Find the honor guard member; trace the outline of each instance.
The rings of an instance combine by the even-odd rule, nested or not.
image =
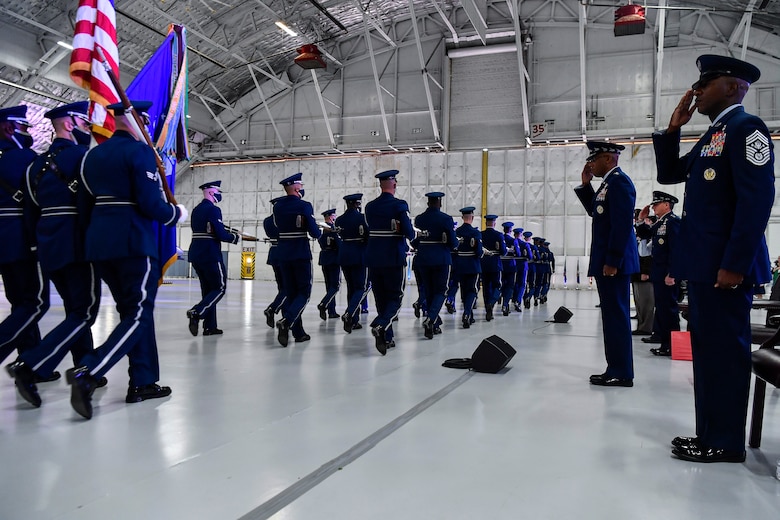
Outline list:
[[[697,59],[700,78],[683,96],[673,113],[667,130],[653,135],[659,184],[685,183],[685,197],[679,237],[680,247],[675,253],[672,276],[688,282],[689,319],[688,327],[691,332],[696,420],[696,437],[676,437],[672,442],[675,456],[695,462],[741,462],[745,460],[745,431],[751,373],[751,345],[750,318],[753,286],[770,280],[769,260],[764,235],[773,203],[775,190],[773,143],[766,125],[760,118],[745,112],[742,101],[750,85],[759,79],[761,71],[752,64],[726,56],[704,55]],[[695,110],[711,119],[711,126],[686,155],[680,157],[681,127],[689,122]]]
[[[456,229],[456,236],[458,240],[457,253],[457,269],[464,311],[462,318],[463,328],[468,328],[474,323],[473,308],[477,298],[477,284],[482,269],[480,260],[483,255],[482,233],[472,226],[474,215],[475,207],[469,206],[461,209],[463,224]]]
[[[516,260],[517,266],[517,274],[515,282],[515,287],[513,295],[514,309],[518,312],[522,312],[522,306],[526,288],[526,282],[529,266],[529,260],[531,257],[531,251],[523,236],[523,228],[513,228],[513,234],[518,246],[519,255]]]
[[[547,275],[540,294],[540,304],[547,304],[547,295],[550,289],[552,280],[552,276],[555,272],[555,258],[553,253],[549,247],[551,243],[545,239],[543,245],[546,256],[546,267]]]
[[[673,251],[681,246],[678,240],[680,224],[680,218],[672,212],[674,204],[679,201],[676,197],[661,191],[654,191],[651,204],[642,208],[638,218],[643,221],[648,218],[651,206],[657,219],[652,225],[645,223],[635,227],[638,238],[651,240],[652,245],[651,249],[652,257],[650,278],[653,288],[656,331],[661,341],[660,347],[649,349],[656,356],[671,356],[671,332],[680,330],[679,310],[678,303],[679,284],[671,274]]]
[[[71,385],[71,404],[80,415],[88,419],[92,417],[91,397],[99,379],[127,354],[129,361],[129,387],[125,402],[131,403],[171,395],[171,388],[157,384],[159,377],[159,359],[154,334],[153,309],[161,272],[158,255],[156,221],[171,227],[184,220],[188,214],[184,206],[166,202],[163,195],[162,180],[156,166],[155,152],[144,143],[124,116],[125,110],[120,102],[106,107],[116,115],[116,129],[113,136],[87,153],[82,164],[80,179],[80,211],[89,212],[85,238],[86,260],[93,262],[99,276],[108,286],[114,298],[120,321],[104,343],[84,357],[79,365],[66,371],[67,382]],[[141,114],[152,105],[147,101],[132,101],[133,108]]]
[[[544,246],[545,238],[543,237],[534,237],[534,241],[537,248],[538,254],[537,273],[536,273],[534,293],[534,306],[538,306],[541,299],[543,290],[545,285],[549,285],[550,269],[548,251]]]
[[[318,263],[322,269],[326,290],[326,294],[318,305],[319,316],[323,320],[330,318],[339,318],[340,316],[336,311],[335,297],[339,290],[340,284],[340,269],[338,261],[338,257],[341,240],[337,229],[334,223],[336,219],[336,209],[334,208],[321,213],[330,229],[324,229],[322,234],[318,241],[321,248],[319,256]]]
[[[378,314],[371,324],[371,331],[375,339],[376,349],[384,356],[388,348],[394,347],[392,322],[400,310],[404,292],[407,243],[416,237],[409,215],[409,208],[407,202],[394,196],[396,191],[398,170],[387,170],[374,175],[380,182],[381,195],[366,205],[366,219],[370,230],[366,254],[366,260]]]
[[[12,311],[0,324],[0,361],[6,359],[15,348],[20,353],[38,344],[41,338],[37,323],[49,308],[49,283],[43,276],[36,254],[34,233],[25,223],[24,217],[25,193],[25,172],[36,157],[36,153],[30,149],[34,141],[28,131],[29,123],[26,119],[26,105],[0,109],[0,227],[3,231],[3,246],[0,250],[0,271],[6,296]]]
[[[45,117],[51,120],[56,135],[47,152],[36,158],[26,173],[26,217],[35,233],[39,261],[46,278],[51,279],[62,299],[65,310],[65,319],[53,328],[38,345],[21,353],[15,362],[7,366],[22,397],[37,408],[42,404],[36,385],[36,381],[57,379],[61,376],[54,370],[70,351],[76,364],[93,349],[93,339],[90,327],[95,323],[100,301],[100,282],[95,273],[93,265],[84,259],[84,245],[77,212],[77,197],[79,169],[91,139],[88,115],[88,102],[82,101],[57,107],[45,113]]]
[[[362,192],[343,196],[346,204],[346,211],[336,219],[335,224],[340,230],[342,241],[339,248],[338,255],[339,264],[343,273],[347,289],[347,306],[342,316],[344,330],[349,334],[353,330],[362,329],[359,321],[361,305],[367,296],[367,269],[365,261],[365,252],[369,234],[368,225],[364,215],[360,210],[362,203]]]
[[[515,223],[507,221],[502,223],[503,237],[506,249],[506,254],[501,257],[502,265],[502,282],[501,286],[502,302],[502,314],[507,317],[510,313],[510,305],[515,287],[518,269],[516,260],[519,256],[519,246],[516,240],[512,234],[512,229]]]
[[[456,310],[455,302],[459,284],[459,277],[457,271],[457,257],[458,255],[457,246],[451,250],[452,264],[450,278],[448,285],[447,293],[445,303],[445,308],[449,314],[454,314]],[[453,230],[454,232],[458,224],[453,221]]]
[[[193,209],[191,219],[192,239],[188,254],[188,259],[199,277],[202,299],[186,312],[189,323],[188,327],[191,334],[197,337],[199,326],[199,321],[203,319],[203,336],[223,334],[223,331],[217,327],[216,305],[223,297],[226,291],[227,275],[221,251],[221,242],[237,244],[242,237],[239,233],[226,229],[222,221],[222,213],[217,204],[222,201],[221,180],[204,183],[198,187],[203,192],[203,200]]]
[[[278,254],[282,262],[281,269],[286,299],[282,306],[282,317],[277,323],[278,334],[277,339],[284,348],[288,345],[290,330],[297,342],[304,342],[312,339],[304,332],[301,316],[311,295],[312,285],[312,257],[309,241],[309,236],[319,240],[321,232],[313,214],[313,206],[302,198],[304,193],[301,173],[297,173],[279,182],[284,188],[286,195],[273,206],[273,217],[279,232]]]
[[[506,255],[507,250],[503,236],[495,227],[498,216],[493,214],[489,214],[485,217],[485,228],[482,232],[483,255],[480,260],[482,273],[481,274],[483,298],[486,311],[486,320],[490,322],[493,318],[493,308],[500,298],[501,294],[502,273],[503,267],[502,257]]]
[[[266,235],[269,246],[266,264],[271,266],[274,274],[274,278],[277,289],[276,295],[267,308],[263,311],[268,327],[275,328],[275,314],[281,311],[282,305],[285,299],[284,287],[281,272],[281,265],[282,261],[278,253],[278,244],[279,232],[273,220],[273,215],[270,215],[263,220],[263,228]],[[284,197],[277,197],[271,200],[272,207]]]
[[[417,300],[412,305],[415,317],[418,318],[428,316],[428,303],[426,299],[427,292],[424,283],[424,278],[420,271],[417,261],[417,253],[419,249],[420,236],[416,236],[411,242],[410,258],[411,260],[411,269],[416,281],[418,296]]]
[[[428,303],[428,316],[423,322],[424,336],[431,340],[441,325],[440,311],[445,301],[452,261],[451,251],[457,246],[457,239],[454,230],[454,223],[453,218],[441,211],[442,199],[446,194],[440,192],[430,192],[425,195],[428,199],[428,206],[426,210],[415,218],[415,227],[427,232],[427,236],[418,237],[419,244],[415,260],[425,292],[425,299]]]
[[[525,309],[530,309],[534,291],[536,280],[539,253],[538,249],[532,240],[533,233],[530,231],[524,231],[523,236],[530,255],[527,263],[528,267],[528,270],[526,278],[526,286],[525,293],[523,297],[523,301]]]
[[[582,182],[574,191],[592,220],[592,238],[588,276],[595,277],[600,303],[607,369],[604,373],[590,376],[590,383],[594,385],[629,387],[633,386],[632,340],[630,318],[630,275],[638,271],[638,256],[633,221],[633,212],[636,200],[636,192],[632,181],[618,166],[618,156],[624,146],[612,143],[589,141],[587,145],[590,152],[581,174]],[[594,176],[603,179],[597,191],[593,189],[591,181]]]

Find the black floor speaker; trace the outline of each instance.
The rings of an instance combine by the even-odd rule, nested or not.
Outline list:
[[[483,340],[474,352],[471,358],[471,367],[475,372],[492,373],[497,373],[506,366],[511,359],[516,354],[516,350],[507,342],[498,336],[494,335]]]
[[[560,306],[554,315],[552,322],[555,323],[567,323],[573,314],[570,310],[563,306]]]

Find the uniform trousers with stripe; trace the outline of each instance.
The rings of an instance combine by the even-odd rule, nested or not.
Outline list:
[[[38,262],[32,259],[26,259],[13,262],[0,264],[0,272],[2,276],[6,297],[11,306],[11,312],[0,324],[0,362],[6,359],[15,349],[20,353],[30,349],[37,345],[41,339],[38,323],[49,307],[49,281],[44,275]]]
[[[198,276],[200,284],[202,300],[191,308],[202,318],[204,330],[212,330],[217,328],[217,316],[216,311],[217,303],[224,297],[226,290],[226,283],[227,279],[225,266],[222,259],[210,262],[193,262],[192,265]]]
[[[347,289],[347,306],[344,312],[345,315],[351,316],[353,325],[359,322],[360,308],[362,303],[366,297],[368,289],[366,285],[367,275],[367,268],[362,265],[342,265],[341,269],[343,273]]]
[[[89,373],[95,378],[102,377],[127,354],[129,361],[130,387],[145,386],[159,381],[159,362],[153,320],[153,313],[160,275],[159,261],[151,257],[142,256],[94,262],[98,275],[107,285],[116,303],[116,308],[119,313],[120,321],[104,343],[83,358],[81,364],[89,369]]]
[[[280,267],[286,298],[282,306],[282,315],[295,338],[299,338],[305,334],[301,318],[302,313],[310,298],[312,289],[312,259],[300,259],[298,260],[284,261]]]
[[[630,275],[618,273],[614,276],[596,275],[595,279],[600,300],[600,305],[606,362],[607,368],[604,374],[609,378],[633,379],[634,375],[633,366],[632,339],[630,317]]]
[[[392,319],[397,316],[400,310],[405,288],[405,266],[384,266],[382,267],[369,267],[369,278],[371,283],[378,315],[371,323],[371,327],[380,326],[385,330],[385,340],[390,341],[393,337]]]
[[[469,273],[467,274],[459,274],[459,282],[462,300],[464,309],[463,319],[471,319],[473,312],[473,308],[477,298],[477,285],[480,274],[478,273]]]
[[[439,315],[442,307],[446,298],[450,274],[450,265],[437,265],[435,266],[419,266],[418,282],[422,278],[422,284],[425,290],[425,299],[428,303],[427,316],[430,322],[434,326],[440,325],[442,321]]]
[[[37,346],[20,354],[19,359],[27,364],[40,376],[46,378],[52,376],[53,372],[66,355],[71,352],[75,367],[79,366],[83,358],[93,350],[93,339],[91,327],[95,322],[100,305],[101,285],[94,267],[90,262],[74,262],[48,274],[62,299],[65,311],[65,319],[53,328]]]

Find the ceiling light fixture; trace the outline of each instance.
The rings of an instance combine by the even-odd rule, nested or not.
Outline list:
[[[57,41],[57,45],[58,45],[65,48],[65,49],[72,50],[74,49],[72,45],[64,41]]]
[[[295,37],[299,35],[293,30],[284,22],[280,20],[275,22],[275,25],[281,29],[289,35]]]

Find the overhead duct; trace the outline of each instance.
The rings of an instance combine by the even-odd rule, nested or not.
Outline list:
[[[512,43],[510,44],[500,44],[484,46],[478,46],[452,49],[448,50],[447,54],[449,58],[460,58],[464,57],[488,55],[492,54],[516,52],[517,48],[516,44]]]

